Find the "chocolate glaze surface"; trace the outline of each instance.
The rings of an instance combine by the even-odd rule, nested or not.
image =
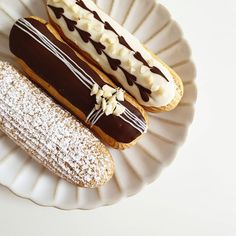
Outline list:
[[[26,33],[15,25],[14,25],[10,34],[10,49],[17,57],[21,59],[40,77],[56,89],[59,94],[80,110],[87,116],[91,111],[96,103],[95,98],[90,96],[90,90],[85,86],[81,82],[61,60]],[[107,116],[103,115],[95,125],[100,128],[107,134],[119,142],[125,143],[129,143],[136,139],[140,134],[140,132],[120,118],[114,115]],[[81,70],[81,73],[86,76],[83,70],[92,77],[95,82],[101,87],[106,84],[94,70],[90,68],[90,66],[78,57],[74,51],[66,44],[59,41],[48,29],[46,25],[32,18],[27,18],[26,20],[71,58]],[[128,102],[125,101],[121,103],[141,120],[146,123],[140,111]]]

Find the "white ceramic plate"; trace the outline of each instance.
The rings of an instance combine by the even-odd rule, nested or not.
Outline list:
[[[188,43],[183,39],[181,30],[177,23],[171,19],[170,14],[166,8],[152,0],[96,0],[97,5],[108,13],[150,48],[153,52],[157,54],[168,64],[182,77],[185,87],[185,94],[181,103],[178,108],[171,112],[160,114],[150,114],[150,128],[148,132],[135,147],[124,151],[111,150],[116,166],[116,172],[114,178],[103,187],[96,189],[87,189],[79,188],[53,175],[33,160],[12,142],[3,134],[0,135],[0,183],[6,186],[16,194],[22,197],[30,199],[38,204],[46,206],[52,206],[63,209],[92,209],[98,207],[115,203],[124,197],[130,196],[139,192],[143,186],[155,180],[158,176],[163,167],[167,166],[173,159],[179,147],[185,140],[188,127],[192,121],[194,113],[194,105],[197,93],[194,82],[195,76],[195,67],[190,58],[191,53]],[[15,63],[14,58],[9,51],[8,46],[8,38],[9,32],[15,20],[23,16],[35,15],[47,18],[44,4],[44,0],[0,0],[0,58]]]

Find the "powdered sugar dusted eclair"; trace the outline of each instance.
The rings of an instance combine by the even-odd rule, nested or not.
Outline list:
[[[134,145],[137,141],[147,130],[147,119],[146,114],[142,107],[131,97],[121,89],[117,88],[107,77],[75,52],[71,47],[66,44],[52,26],[40,18],[32,18],[21,19],[16,22],[11,31],[10,36],[10,49],[18,58],[23,68],[33,81],[37,83],[51,95],[60,103],[84,122],[106,143],[115,148],[123,149]]]
[[[94,188],[102,185],[108,181],[112,177],[114,170],[114,164],[111,155],[103,144],[81,123],[74,118],[71,114],[64,110],[32,83],[29,79],[22,75],[8,63],[0,61],[0,129],[5,133],[17,144],[36,160],[55,174],[74,184],[84,187]]]
[[[147,110],[152,112],[167,111],[171,110],[177,106],[181,99],[183,94],[183,87],[182,82],[176,73],[145,48],[138,40],[125,29],[117,23],[110,17],[99,9],[91,0],[48,0],[47,3],[48,10],[51,21],[61,34],[65,41],[66,41],[78,51],[81,52],[96,65],[103,69],[107,74],[111,75],[113,79],[132,95]]]

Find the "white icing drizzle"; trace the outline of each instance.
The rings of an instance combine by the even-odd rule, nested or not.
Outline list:
[[[103,94],[110,90],[114,90],[106,99],[106,103],[111,98],[114,96],[116,97],[116,101],[111,104],[112,106],[115,102],[115,104],[112,111],[110,115],[112,114],[118,116],[127,123],[129,124],[136,129],[141,133],[145,132],[146,128],[146,124],[135,115],[122,105],[119,101],[121,101],[124,99],[123,96],[119,96],[117,95],[121,92],[124,96],[124,92],[122,89],[118,88],[116,90],[109,86],[108,86],[101,88],[97,85],[99,84],[94,84],[91,94],[91,96],[93,96],[99,94]],[[106,109],[103,109],[101,104],[102,102],[100,99],[100,103],[97,104],[102,108],[96,110],[96,107],[92,109],[90,113],[87,117],[86,122],[91,124],[92,128],[98,121],[102,115],[106,114]],[[117,107],[124,108],[119,114],[116,114],[115,111]],[[101,99],[105,99],[101,96],[102,97]]]
[[[140,128],[141,130],[145,130],[146,128],[146,124],[141,120],[137,118],[137,116],[132,113],[127,109],[126,109],[124,113],[124,115],[130,119],[133,124],[133,120],[135,120],[135,126]]]
[[[71,71],[88,89],[92,91],[93,86],[97,83],[81,68],[66,54],[52,42],[44,35],[34,27],[31,23],[26,20],[22,18],[16,22],[15,26],[16,26],[30,36],[40,44],[48,50],[65,64]],[[146,132],[147,128],[146,124],[134,114],[125,107],[125,112],[121,115],[118,116],[125,121],[141,133]],[[91,127],[94,126],[104,113],[103,109],[99,109],[98,111],[94,108],[87,117],[86,122],[91,122]]]
[[[78,66],[72,59],[59,48],[54,44],[44,35],[39,31],[31,24],[26,20],[22,18],[15,25],[23,31],[29,35],[53,54],[65,64],[71,71],[87,88],[91,90],[92,87],[95,82],[86,72],[79,67]],[[89,78],[89,79],[85,77],[82,73],[86,74]],[[22,26],[26,27],[29,31],[28,31],[24,28]]]
[[[103,114],[104,116],[104,111],[103,113],[102,109],[97,110],[99,111],[94,110],[96,109],[94,108],[87,117],[86,122],[88,123],[89,121],[91,125],[89,126],[93,127],[98,121]]]
[[[145,132],[147,128],[146,124],[142,121],[136,116],[133,114],[126,108],[124,113],[122,113],[119,117],[126,122],[136,129],[141,133],[143,133]],[[102,109],[98,110],[97,112],[95,108],[94,108],[87,117],[86,122],[90,122],[92,128],[95,124],[96,124],[102,115],[104,115],[104,111],[103,113]]]

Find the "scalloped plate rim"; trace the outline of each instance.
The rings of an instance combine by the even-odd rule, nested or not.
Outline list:
[[[45,207],[56,208],[62,210],[68,211],[73,210],[90,210],[98,208],[103,207],[109,206],[115,204],[120,201],[124,199],[135,195],[139,192],[146,186],[151,183],[155,181],[166,166],[167,166],[172,162],[168,163],[167,161],[167,164],[163,165],[155,178],[149,181],[142,181],[140,188],[136,188],[134,192],[135,193],[133,193],[129,195],[124,192],[121,191],[121,193],[118,198],[116,198],[110,202],[108,203],[104,202],[102,198],[100,196],[99,200],[101,201],[96,201],[94,205],[96,206],[94,206],[86,208],[87,207],[80,207],[79,208],[78,203],[76,207],[68,207],[59,206],[59,204],[55,202],[55,197],[52,199],[54,200],[49,202],[51,203],[44,203],[32,196],[33,190],[29,191],[26,195],[25,191],[24,193],[20,193],[15,189],[14,189],[13,185],[5,183],[6,184],[2,183],[0,184],[2,185],[8,189],[13,193],[19,197],[30,201],[40,206]],[[193,102],[189,104],[193,109],[193,119],[189,122],[185,122],[184,125],[187,129],[187,132],[180,138],[182,138],[182,142],[181,143],[177,143],[177,149],[174,155],[175,157],[179,148],[183,145],[186,140],[188,134],[189,128],[193,121],[195,113],[195,104],[196,100],[195,98]],[[196,77],[196,68],[195,64],[192,60],[191,55],[188,60],[185,62],[191,62],[193,65],[195,70],[195,74],[194,79],[190,82],[196,90],[197,93]],[[191,52],[191,48],[187,40],[182,35],[181,38],[185,40]],[[178,28],[182,31],[181,27],[179,25],[177,21]],[[170,21],[173,21],[172,17]],[[170,15],[171,17],[171,12]]]

